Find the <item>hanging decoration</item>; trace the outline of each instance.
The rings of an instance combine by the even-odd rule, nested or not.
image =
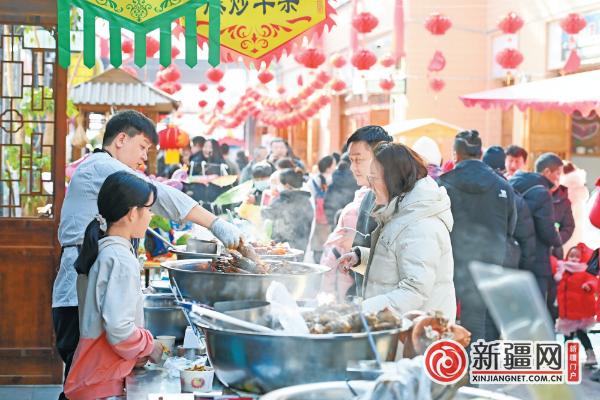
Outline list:
[[[160,48],[160,43],[158,40],[151,36],[147,36],[146,41],[146,56],[150,58],[151,57],[153,57],[159,52]]]
[[[383,67],[388,68],[393,66],[396,65],[397,59],[397,58],[392,55],[389,55],[389,54],[380,59],[380,63]]]
[[[266,84],[273,80],[274,79],[274,75],[268,70],[262,70],[257,76],[259,80],[262,84]]]
[[[523,19],[518,15],[514,12],[509,12],[498,24],[498,28],[505,34],[515,34],[523,27],[524,23]]]
[[[393,79],[389,78],[383,78],[385,79],[381,79],[379,83],[380,88],[385,91],[390,91],[395,87],[395,83]]]
[[[345,57],[344,56],[340,54],[337,54],[331,57],[331,63],[333,67],[338,69],[343,67],[345,66],[347,62]]]
[[[336,92],[340,92],[346,89],[347,85],[346,84],[343,80],[339,79],[337,79],[331,84],[331,88]]]
[[[352,57],[351,60],[352,65],[356,67],[359,70],[369,70],[372,66],[376,64],[377,58],[374,53],[367,49],[358,50]]]
[[[429,81],[429,85],[432,90],[436,92],[439,92],[444,89],[445,85],[445,81],[443,79],[439,78],[435,77],[437,78],[431,78]]]
[[[208,89],[208,85],[205,83],[200,83],[198,87],[199,91],[204,92],[206,92]]]
[[[577,52],[577,44],[575,36],[586,27],[587,21],[579,14],[575,13],[571,13],[561,20],[560,23],[561,28],[569,35],[569,41],[568,45],[570,50],[567,60],[562,70],[562,73],[572,73],[578,71],[581,65],[581,60]]]
[[[186,147],[189,143],[189,135],[176,127],[175,125],[170,124],[158,133],[160,150],[165,150],[165,164],[176,164],[180,162],[179,155],[180,157],[179,148]]]
[[[206,71],[205,76],[208,80],[214,83],[216,83],[220,82],[224,75],[224,73],[221,69],[217,68],[210,68],[210,69]]]
[[[202,100],[199,101],[198,104],[199,107],[202,108],[206,107],[208,103],[207,102],[207,101],[202,99]]]
[[[310,1],[288,0],[252,0],[221,0],[221,26],[220,30],[221,58],[222,62],[237,62],[240,57],[246,65],[253,64],[258,70],[264,62],[266,67],[272,62],[280,59],[282,55],[291,54],[294,48],[301,45],[305,37],[309,39],[320,36],[326,28],[330,30],[335,23],[331,16],[335,14],[335,10],[330,0],[314,0]],[[200,7],[197,12],[197,32],[199,41],[202,45],[208,41],[208,33],[210,25],[206,11],[206,7]]]
[[[323,52],[316,48],[309,48],[299,51],[294,57],[295,61],[300,64],[307,68],[311,69],[315,69],[319,67],[324,63],[326,58]]]
[[[512,48],[505,48],[496,55],[496,62],[505,69],[514,69],[518,67],[522,63],[524,58],[522,54],[519,50]]]
[[[171,64],[171,65],[158,71],[155,79],[154,86],[163,91],[171,95],[181,90],[182,86],[178,81],[181,77],[181,73],[175,64]]]
[[[443,70],[445,68],[446,64],[446,60],[442,52],[440,51],[436,51],[433,56],[428,66],[428,71],[431,72],[439,72]]]
[[[123,53],[128,54],[132,54],[134,50],[133,44],[133,40],[129,39],[130,38],[125,38],[122,42],[122,47],[121,45],[122,51]]]
[[[70,10],[72,6],[82,9],[83,21],[83,63],[90,69],[96,64],[95,19],[100,18],[108,21],[110,36],[110,62],[116,68],[122,64],[121,30],[124,28],[134,33],[134,62],[139,67],[145,66],[147,54],[146,37],[152,31],[160,28],[160,64],[165,67],[171,64],[171,22],[182,17],[185,21],[186,63],[191,67],[195,66],[198,60],[196,31],[197,11],[208,10],[201,21],[206,24],[205,33],[210,43],[209,50],[209,63],[214,66],[218,65],[220,58],[221,0],[57,0],[58,30],[58,62],[64,69],[70,65],[70,25]]]
[[[362,12],[355,15],[352,19],[352,25],[354,29],[358,32],[363,34],[372,32],[376,28],[379,22],[378,18],[370,12]]]
[[[427,77],[428,77],[431,89],[437,92],[441,91],[445,86],[445,82],[437,75],[446,67],[446,60],[442,50],[436,50],[433,55],[427,67],[428,71]],[[452,24],[451,20],[447,17],[439,13],[433,13],[425,20],[425,27],[432,35],[437,36],[445,35],[447,31],[451,28]]]
[[[447,30],[451,28],[452,24],[451,20],[447,17],[439,13],[433,13],[425,20],[425,28],[433,35],[444,35],[447,31]]]
[[[393,56],[396,61],[405,56],[404,41],[404,29],[405,25],[404,10],[404,0],[395,0],[394,17],[394,26],[393,49]]]

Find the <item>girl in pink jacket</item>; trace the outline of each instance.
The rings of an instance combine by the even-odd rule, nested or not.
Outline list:
[[[75,264],[78,273],[77,286],[79,305],[80,338],[65,386],[65,394],[71,400],[84,400],[124,395],[124,379],[136,365],[143,365],[149,358],[155,362],[162,356],[162,345],[154,341],[151,333],[143,327],[143,300],[140,283],[139,266],[131,240],[144,237],[151,217],[150,208],[156,199],[156,187],[126,171],[120,171],[109,176],[101,187],[98,198],[99,215],[88,225],[79,256]]]

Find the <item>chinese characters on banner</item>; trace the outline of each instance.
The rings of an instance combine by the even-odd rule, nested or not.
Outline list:
[[[271,62],[279,59],[282,55],[290,53],[294,45],[301,43],[303,37],[310,37],[321,34],[326,27],[331,28],[334,24],[333,18],[334,10],[327,0],[222,0],[220,8],[221,18],[221,59],[225,62],[236,62],[239,56],[247,64],[254,64],[258,69],[263,62],[267,65]],[[197,17],[197,32],[201,43],[207,43],[209,5],[198,8]]]

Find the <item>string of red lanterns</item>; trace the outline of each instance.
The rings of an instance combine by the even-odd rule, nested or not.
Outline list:
[[[439,92],[445,88],[445,81],[437,75],[446,67],[446,59],[442,51],[436,49],[428,65],[428,72],[429,85],[432,90],[436,92]],[[437,36],[445,35],[448,30],[452,27],[452,21],[446,16],[436,12],[428,16],[425,21],[424,26],[432,35]],[[430,73],[434,74],[432,78],[429,74]]]

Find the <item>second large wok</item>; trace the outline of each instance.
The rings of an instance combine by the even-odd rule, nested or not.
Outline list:
[[[291,266],[306,268],[311,272],[302,274],[247,274],[212,272],[204,270],[198,266],[211,262],[209,259],[188,260],[167,261],[160,264],[168,271],[171,282],[175,279],[183,297],[201,303],[211,305],[219,301],[244,300],[265,300],[266,290],[274,280],[283,283],[295,299],[308,298],[314,298],[320,290],[323,276],[331,268],[319,265],[306,263],[290,262]]]

